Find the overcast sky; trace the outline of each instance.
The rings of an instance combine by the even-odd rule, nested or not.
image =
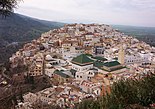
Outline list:
[[[15,10],[15,12],[37,18],[47,20],[53,21],[57,21],[71,23],[96,23],[115,24],[124,25],[145,26],[151,26],[155,27],[155,0],[23,0],[25,1],[19,4],[19,8]]]

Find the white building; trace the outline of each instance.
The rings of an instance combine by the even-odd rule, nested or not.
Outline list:
[[[71,64],[72,62],[72,70],[73,68],[76,72],[75,76],[76,80],[81,80],[79,81],[84,80],[90,80],[93,76],[94,78],[94,76],[96,72],[96,70],[91,69],[94,67],[93,64],[93,60],[90,59],[87,55],[83,54],[82,54],[78,56],[77,57],[72,59]]]
[[[78,56],[74,58],[73,58],[71,62],[72,62],[72,69],[77,70],[75,71],[81,72],[85,70],[87,71],[88,70],[92,68],[93,68],[93,60],[92,60],[84,54],[82,54]]]
[[[54,68],[50,69],[45,69],[45,75],[46,75],[51,78],[52,76],[53,78],[53,74],[55,70]]]
[[[95,76],[95,71],[93,70],[83,70],[85,71],[77,72],[76,71],[75,79],[78,80],[82,81],[83,80],[91,80],[91,78]]]
[[[98,96],[101,95],[101,87],[102,85],[97,83],[89,82],[91,81],[87,81],[83,80],[85,81],[81,81],[80,86],[79,86],[82,90],[83,91],[87,93],[94,94]]]
[[[125,64],[132,64],[136,63],[141,64],[150,63],[151,61],[151,55],[150,54],[140,53],[136,53],[138,54],[126,55],[125,58]]]

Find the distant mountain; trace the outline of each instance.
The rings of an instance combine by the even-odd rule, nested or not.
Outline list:
[[[131,35],[137,38],[138,39],[143,41],[153,46],[155,46],[155,27],[143,27],[129,26],[116,25],[112,25],[113,28],[117,29],[122,32],[128,35]]]
[[[63,23],[53,22],[41,20],[36,19],[25,16],[19,14],[15,14],[13,13],[8,17],[4,18],[0,17],[0,38],[8,42],[14,42],[29,41],[31,40],[39,37],[41,33],[48,31],[51,29],[58,28],[64,25]]]
[[[55,28],[59,28],[63,26],[64,24],[65,23],[54,22],[41,20],[33,18],[18,14],[14,13],[12,13],[9,17],[3,18],[4,17],[0,16],[0,63],[3,62],[12,55],[12,53],[19,49],[21,47],[22,43],[30,41],[39,37],[40,37],[41,34],[45,32]],[[20,42],[18,43],[13,43],[15,42]]]

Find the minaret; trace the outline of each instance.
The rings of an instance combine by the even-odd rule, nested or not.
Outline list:
[[[58,42],[59,40],[59,46],[62,46],[62,42],[59,38]]]
[[[118,61],[120,64],[124,64],[125,62],[125,52],[123,48],[123,46],[121,46],[119,51],[118,54]]]

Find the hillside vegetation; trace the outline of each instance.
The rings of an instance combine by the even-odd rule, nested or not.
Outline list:
[[[155,46],[155,27],[143,27],[129,26],[114,25],[112,27],[119,30],[124,33],[128,35],[131,35],[142,41],[143,41],[153,46]]]

